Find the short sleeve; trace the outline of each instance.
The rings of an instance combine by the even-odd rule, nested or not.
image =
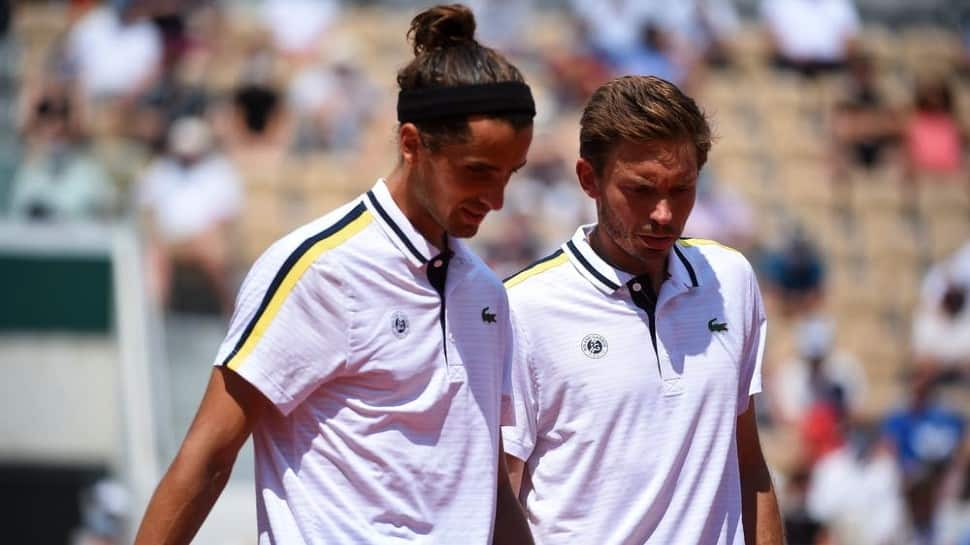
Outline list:
[[[339,374],[345,367],[348,360],[348,299],[339,280],[340,269],[336,263],[313,262],[301,269],[299,250],[289,254],[273,247],[255,264],[241,287],[228,333],[219,350],[215,363],[230,368],[263,393],[284,415],[288,414],[316,389]]]
[[[531,357],[526,334],[518,324],[514,310],[510,311],[512,335],[512,344],[510,376],[514,418],[513,424],[502,426],[502,438],[506,453],[527,462],[535,447],[537,432],[538,404],[537,387],[531,361]]]
[[[737,415],[743,414],[747,409],[750,397],[762,391],[762,363],[765,345],[767,322],[759,286],[755,275],[749,265],[748,278],[748,287],[745,299],[746,311],[746,324],[740,366],[740,375],[737,405]]]

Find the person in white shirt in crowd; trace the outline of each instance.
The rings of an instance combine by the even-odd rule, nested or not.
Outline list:
[[[780,545],[784,538],[777,500],[760,444],[752,397],[761,390],[761,364],[767,323],[752,265],[739,253],[709,240],[679,238],[694,202],[698,174],[712,145],[709,125],[694,101],[672,84],[656,77],[630,76],[613,79],[595,92],[583,112],[576,172],[583,191],[596,202],[597,223],[580,227],[559,250],[506,280],[515,338],[513,372],[514,424],[502,429],[512,477],[538,544],[639,545],[657,543]]]
[[[197,266],[206,277],[224,311],[231,310],[232,299],[229,283],[230,238],[232,222],[241,214],[244,198],[240,176],[233,164],[215,148],[210,127],[202,118],[186,117],[175,121],[169,131],[168,152],[152,161],[136,186],[138,207],[146,213],[149,245],[150,278],[159,301],[166,305],[170,300],[173,272],[176,262]]]
[[[775,65],[780,68],[791,69],[808,76],[827,71],[839,70],[845,67],[850,55],[855,48],[860,25],[859,17],[852,0],[763,0],[761,6],[761,16],[766,26],[772,46]]]
[[[970,303],[970,242],[948,258],[930,268],[924,279],[919,304],[913,320],[913,352],[918,365],[935,368],[942,374],[947,374],[953,377],[970,377]]]
[[[879,430],[857,427],[850,430],[845,444],[821,458],[813,468],[805,504],[809,514],[826,525],[836,542],[857,545],[907,545],[914,543],[903,494],[903,477],[891,452],[879,439]]]
[[[474,236],[487,213],[503,206],[504,190],[513,172],[523,167],[531,140],[535,104],[518,68],[474,39],[475,19],[465,6],[432,6],[413,18],[410,31],[416,57],[398,73],[398,163],[391,173],[360,197],[281,238],[256,262],[242,285],[228,333],[217,355],[211,381],[188,435],[151,501],[135,541],[136,545],[189,543],[223,489],[239,449],[251,434],[255,442],[258,544],[396,544],[529,545],[533,541],[511,488],[501,451],[500,424],[512,422],[509,374],[512,345],[508,303],[500,281],[460,239]]]
[[[797,425],[812,405],[824,398],[833,387],[839,388],[850,415],[858,414],[864,403],[867,389],[867,382],[864,370],[859,362],[853,355],[841,350],[836,350],[834,325],[831,320],[823,316],[813,316],[802,319],[796,327],[796,339],[797,357],[782,363],[772,381],[772,399],[776,414],[785,424]]]
[[[298,72],[290,83],[287,92],[287,99],[296,120],[295,148],[298,153],[326,150],[342,151],[354,149],[360,144],[361,136],[368,122],[375,114],[376,106],[380,104],[378,88],[356,62],[353,50],[345,48],[332,55],[329,62],[309,65]]]
[[[105,2],[89,11],[78,20],[67,37],[67,56],[77,73],[83,92],[87,98],[96,100],[109,99],[132,99],[147,90],[160,73],[163,54],[163,40],[158,28],[145,16],[151,7],[149,3],[136,0],[120,0],[111,2]]]
[[[335,0],[264,0],[261,12],[261,18],[271,35],[274,44],[278,50],[287,55],[298,57],[311,57],[318,53],[328,32],[337,22],[341,15],[340,1]]]
[[[12,218],[23,221],[68,222],[105,220],[117,212],[118,190],[105,168],[87,148],[81,131],[77,105],[70,92],[53,85],[42,92],[28,113],[24,129],[24,138],[27,153],[14,174],[8,213]]]

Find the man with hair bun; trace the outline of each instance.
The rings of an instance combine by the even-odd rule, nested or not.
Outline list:
[[[757,282],[751,266],[740,253],[711,241],[679,238],[695,200],[697,178],[711,146],[710,128],[698,106],[675,86],[659,78],[627,76],[610,81],[594,92],[582,116],[577,174],[583,191],[596,202],[597,224],[582,226],[559,250],[506,280],[516,341],[512,376],[515,410],[514,424],[502,429],[513,482],[524,505],[536,543],[547,545],[595,544],[600,545],[780,545],[783,541],[778,505],[759,442],[752,396],[761,390],[760,372],[766,321]]]
[[[136,539],[136,545],[189,543],[225,485],[239,449],[251,434],[254,440],[259,544],[439,544],[444,545],[531,544],[528,528],[509,482],[501,452],[500,423],[511,423],[509,368],[513,350],[507,298],[501,283],[461,239],[475,234],[487,213],[502,207],[504,189],[512,173],[525,165],[536,107],[519,71],[502,56],[474,40],[475,19],[465,6],[433,6],[413,19],[409,33],[416,57],[398,73],[398,164],[391,173],[358,198],[281,238],[257,260],[242,285],[227,336],[218,352],[210,383],[182,446],[152,498]]]

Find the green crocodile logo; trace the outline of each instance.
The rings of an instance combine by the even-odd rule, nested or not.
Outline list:
[[[487,306],[482,309],[481,313],[481,317],[484,323],[496,323],[496,314],[488,312],[490,308]]]
[[[707,323],[708,329],[712,332],[724,332],[728,331],[727,324],[725,323],[717,323],[717,318],[713,318]]]

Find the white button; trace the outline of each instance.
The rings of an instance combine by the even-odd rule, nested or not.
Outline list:
[[[641,291],[642,287],[641,287],[640,283],[634,283],[632,286],[633,291],[637,292]]]
[[[448,341],[454,344],[455,343],[455,339],[453,334],[450,331],[447,335]]]
[[[438,259],[440,260],[435,260],[433,264],[434,267],[437,268],[441,267],[443,264],[442,260]]]

